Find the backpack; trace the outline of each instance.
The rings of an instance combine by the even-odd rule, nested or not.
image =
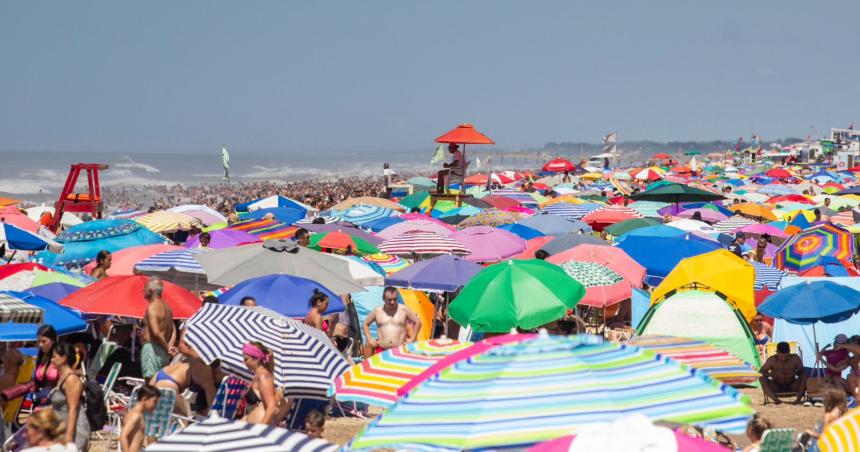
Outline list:
[[[101,430],[107,422],[107,406],[106,408],[104,393],[101,386],[95,381],[91,380],[86,380],[84,390],[85,408],[87,419],[89,423],[91,431],[97,431]]]

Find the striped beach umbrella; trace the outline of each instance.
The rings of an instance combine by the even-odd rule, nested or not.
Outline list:
[[[743,227],[755,224],[757,223],[747,218],[740,215],[734,215],[726,219],[713,224],[714,229],[722,233],[731,233]]]
[[[163,210],[165,211],[157,211],[134,218],[137,223],[156,233],[170,233],[180,231],[186,231],[195,228],[202,228],[203,224],[199,219],[182,213]]]
[[[397,256],[383,253],[371,254],[373,255],[362,256],[361,259],[373,265],[377,265],[379,267],[388,275],[395,273],[409,266],[410,262]]]
[[[357,401],[388,408],[398,400],[397,392],[402,386],[440,360],[473,344],[469,342],[460,342],[447,339],[433,339],[433,340],[414,342],[376,354],[351,368],[335,380],[329,390],[329,395],[334,395],[339,401]]]
[[[44,318],[44,312],[41,308],[25,302],[19,298],[6,293],[0,293],[0,323],[10,322],[17,323],[34,323],[39,324],[43,322]]]
[[[336,452],[340,447],[324,440],[311,438],[305,434],[267,425],[246,423],[242,421],[226,419],[214,415],[162,438],[155,443],[147,447],[145,451],[164,452],[212,452],[221,451],[225,452],[238,451],[270,451],[277,450],[299,452]]]
[[[577,220],[584,217],[593,211],[601,207],[601,204],[591,203],[576,204],[565,202],[560,202],[547,205],[542,209],[543,212],[563,217],[567,219],[572,219]]]
[[[136,273],[159,276],[164,280],[172,282],[193,291],[210,290],[220,286],[208,284],[205,271],[202,265],[195,260],[193,256],[206,252],[206,249],[192,248],[172,250],[153,255],[137,263],[134,267]]]
[[[611,421],[623,415],[641,414],[654,421],[666,421],[698,425],[731,433],[742,433],[753,413],[745,396],[692,368],[640,347],[608,342],[596,336],[552,336],[542,334],[505,336],[488,339],[438,362],[401,389],[402,398],[353,440],[352,451],[384,447],[417,450],[454,450],[511,447],[523,448],[539,442],[563,436],[587,424]]]
[[[398,213],[398,212],[390,208],[382,207],[374,205],[355,205],[342,210],[330,210],[328,216],[336,217],[342,220],[359,226],[365,223],[382,218],[390,217]]]
[[[628,344],[638,346],[673,359],[703,372],[709,376],[726,384],[733,385],[750,384],[758,380],[760,376],[750,365],[739,358],[717,347],[702,341],[668,336],[642,336],[628,342]]]
[[[313,223],[315,221],[313,220],[322,219],[325,224],[330,224],[340,222],[341,218],[336,216],[324,215],[321,214],[316,216],[303,218],[295,223],[296,225],[309,224]]]
[[[853,238],[850,232],[836,225],[830,224],[820,224],[804,230],[788,238],[776,251],[774,262],[774,266],[781,269],[800,272],[816,266],[820,258],[826,256],[831,256],[842,261],[850,261],[853,254]]]
[[[628,207],[638,212],[645,217],[650,217],[659,218],[663,216],[658,211],[661,209],[670,205],[669,203],[657,201],[651,201],[643,200],[634,202],[628,205]]]
[[[439,220],[425,217],[419,218],[411,218],[387,227],[378,233],[377,236],[383,239],[390,239],[407,232],[430,232],[445,236],[447,236],[454,232],[455,228]]]
[[[378,246],[379,250],[385,254],[402,255],[435,255],[446,254],[467,255],[471,253],[467,248],[457,241],[435,233],[427,232],[407,232],[390,239],[386,240]]]
[[[617,205],[607,205],[597,209],[582,218],[582,220],[596,230],[600,231],[607,226],[613,224],[626,220],[643,217],[640,213],[635,210],[628,207]]]
[[[860,409],[853,409],[841,417],[826,426],[818,440],[818,447],[821,452],[850,452],[860,450],[860,417]]]
[[[257,219],[238,222],[228,226],[227,230],[234,230],[243,231],[254,236],[261,241],[276,239],[292,238],[295,234],[298,228],[276,220],[270,219]]]
[[[783,277],[787,276],[787,273],[774,267],[755,261],[749,261],[755,271],[754,291],[762,290],[765,286],[772,290],[778,288]]]
[[[243,361],[242,346],[248,342],[259,341],[268,347],[274,354],[275,367],[274,376],[276,385],[284,390],[285,395],[291,397],[325,399],[333,380],[348,369],[349,365],[327,336],[321,331],[297,321],[280,315],[266,308],[222,305],[208,303],[186,322],[185,342],[194,349],[207,364],[220,358],[222,370],[249,381],[254,377]]]

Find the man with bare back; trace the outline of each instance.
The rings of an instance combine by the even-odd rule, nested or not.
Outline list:
[[[383,294],[384,304],[370,312],[363,324],[363,330],[368,341],[365,348],[365,356],[369,357],[376,353],[389,349],[398,347],[406,343],[413,342],[421,328],[421,321],[417,314],[404,305],[399,304],[397,290],[393,287],[385,287]],[[377,338],[373,338],[369,327],[375,321],[377,325]]]
[[[163,285],[159,277],[149,277],[144,289],[144,297],[149,303],[144,317],[143,340],[144,344],[141,349],[141,367],[143,379],[148,379],[169,363],[170,357],[175,354],[176,332],[171,308],[162,300]]]

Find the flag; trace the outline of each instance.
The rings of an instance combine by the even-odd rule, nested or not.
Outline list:
[[[612,144],[617,143],[617,132],[613,132],[604,136],[603,140],[603,144]]]
[[[432,164],[436,164],[445,160],[444,148],[444,144],[439,144],[435,150],[430,162],[432,166]]]
[[[229,182],[230,178],[229,171],[229,166],[230,158],[229,154],[225,145],[222,145],[222,150],[221,154],[222,158],[222,165],[224,170],[224,174],[223,179]]]

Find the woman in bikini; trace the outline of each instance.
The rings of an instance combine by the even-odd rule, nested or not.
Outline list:
[[[324,333],[329,334],[329,324],[323,317],[323,316],[329,305],[329,297],[324,293],[315,288],[312,296],[309,301],[310,309],[304,318],[303,323],[323,331]]]
[[[224,375],[220,368],[220,363],[217,359],[211,365],[207,365],[199,359],[187,356],[183,356],[182,360],[168,365],[161,369],[150,379],[149,383],[157,388],[173,389],[177,395],[174,411],[184,416],[189,416],[186,405],[180,402],[180,394],[193,385],[199,386],[204,392],[197,397],[205,397],[206,402],[206,412],[211,407],[214,400],[217,387]]]
[[[754,343],[762,356],[767,343],[770,342],[772,336],[773,330],[772,326],[766,322],[761,314],[756,314],[750,324],[751,329],[754,335]]]
[[[112,256],[110,252],[105,250],[101,250],[97,255],[96,260],[96,266],[90,271],[90,276],[98,280],[102,279],[108,276],[106,271],[110,268],[112,261]]]
[[[276,391],[273,373],[274,369],[274,360],[273,353],[263,344],[255,341],[245,344],[242,349],[244,362],[253,375],[252,384],[245,397],[246,405],[245,415],[243,419],[246,422],[259,424],[274,425],[280,420],[280,414],[288,408],[288,404],[280,410],[278,405],[283,405]]]

